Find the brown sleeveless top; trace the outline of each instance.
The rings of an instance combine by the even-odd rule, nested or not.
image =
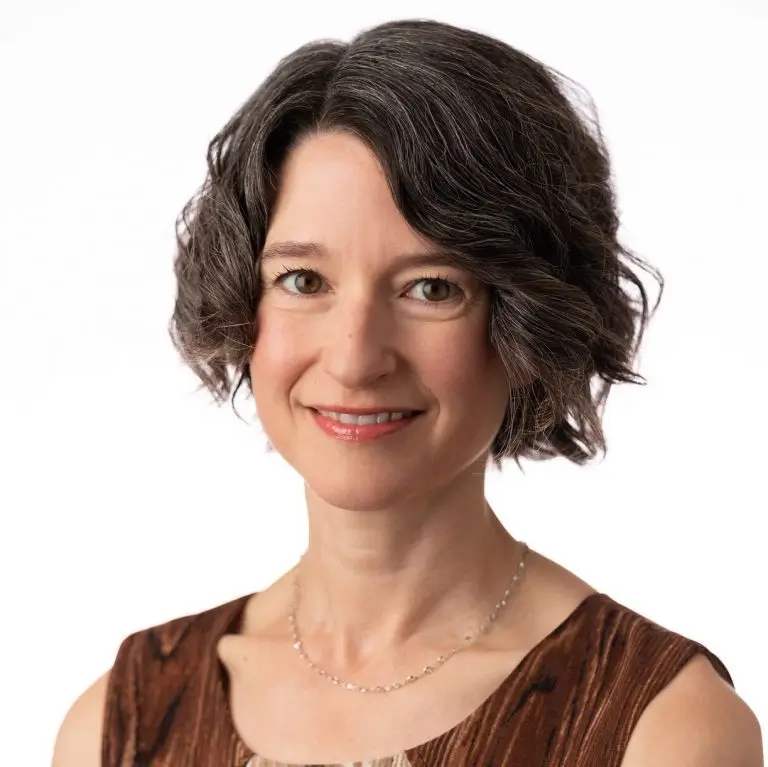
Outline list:
[[[731,676],[720,660],[704,646],[653,623],[599,592],[586,598],[556,629],[531,650],[494,693],[462,723],[418,747],[390,757],[355,763],[355,767],[457,767],[539,765],[550,767],[619,767],[634,726],[648,704],[696,654],[703,653],[722,677],[732,686]],[[122,642],[109,680],[102,753],[102,767],[290,767],[256,756],[236,734],[229,711],[227,675],[217,656],[217,642],[224,634],[237,633],[248,596],[204,612],[133,634]]]

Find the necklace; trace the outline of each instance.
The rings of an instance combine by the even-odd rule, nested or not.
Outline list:
[[[475,633],[465,636],[461,643],[445,655],[440,655],[434,663],[424,666],[421,672],[415,675],[410,675],[402,681],[383,686],[363,686],[343,680],[317,666],[306,654],[296,626],[296,613],[299,599],[298,574],[294,577],[293,591],[294,595],[289,620],[292,629],[293,641],[292,645],[316,673],[334,684],[351,691],[366,693],[384,693],[399,689],[420,679],[434,672],[443,665],[458,652],[465,649],[475,641],[478,637],[487,632],[496,619],[500,610],[507,604],[510,594],[523,575],[529,548],[526,543],[522,542],[522,554],[515,574],[503,595]]]

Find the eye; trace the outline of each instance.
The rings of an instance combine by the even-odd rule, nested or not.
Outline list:
[[[314,271],[303,269],[287,270],[277,276],[274,280],[275,283],[280,285],[289,292],[307,295],[318,293],[322,289],[323,281],[321,275]]]
[[[414,282],[408,293],[416,291],[416,299],[429,303],[444,303],[456,298],[461,292],[461,288],[446,279],[431,277],[426,277]]]

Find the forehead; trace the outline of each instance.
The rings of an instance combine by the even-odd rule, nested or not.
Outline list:
[[[349,134],[330,133],[305,138],[287,157],[282,170],[278,192],[265,245],[286,240],[315,242],[323,244],[329,252],[365,252],[380,254],[396,251],[413,251],[429,247],[429,242],[413,230],[397,208],[378,157],[362,142]]]

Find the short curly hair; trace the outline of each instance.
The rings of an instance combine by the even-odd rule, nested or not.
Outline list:
[[[560,455],[580,465],[607,449],[600,418],[611,386],[617,382],[646,383],[632,368],[645,328],[664,291],[660,272],[618,242],[619,217],[608,154],[591,99],[577,106],[582,90],[560,73],[507,44],[479,32],[429,20],[392,21],[362,31],[348,43],[320,39],[288,54],[208,145],[206,180],[177,218],[176,300],[169,332],[178,351],[216,401],[233,400],[244,380],[250,385],[249,361],[258,331],[256,320],[260,291],[259,262],[286,155],[303,137],[338,130],[360,139],[378,156],[398,210],[415,230],[454,255],[456,264],[476,276],[490,291],[489,338],[504,364],[509,382],[509,405],[490,450],[497,467],[504,458],[544,459]],[[652,312],[639,270],[655,277],[659,297]]]

